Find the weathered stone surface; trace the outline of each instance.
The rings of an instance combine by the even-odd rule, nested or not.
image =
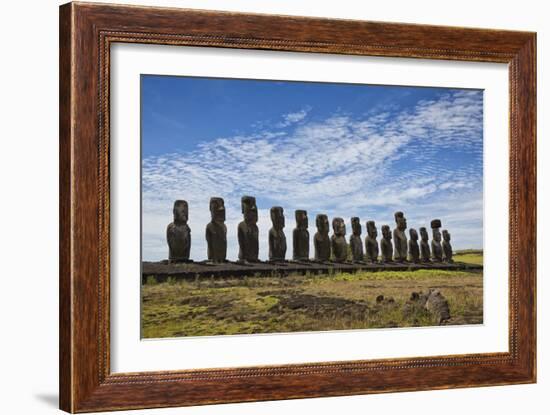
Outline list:
[[[409,318],[412,316],[423,313],[429,313],[429,316],[433,319],[434,323],[441,325],[446,323],[451,318],[449,306],[448,302],[438,289],[430,289],[427,293],[419,292],[413,292],[409,300],[403,305],[403,312],[405,316]]]
[[[433,316],[435,320],[438,324],[442,324],[451,318],[449,306],[448,302],[439,290],[433,290],[431,289],[425,305],[426,310]]]
[[[347,262],[341,263],[327,262],[323,263],[317,262],[299,263],[288,262],[284,264],[264,262],[246,263],[229,261],[224,263],[214,264],[203,262],[171,262],[167,260],[156,262],[142,262],[142,279],[145,284],[147,276],[155,276],[159,282],[164,281],[169,277],[192,280],[202,276],[206,278],[214,277],[239,277],[259,275],[268,276],[279,275],[304,274],[308,273],[317,275],[330,274],[335,272],[352,273],[360,271],[370,272],[389,271],[413,271],[423,269],[482,271],[483,265],[468,264],[458,262],[450,263],[414,264],[410,263],[384,263],[380,264],[368,263],[351,263]]]
[[[410,239],[408,243],[409,249],[409,261],[415,263],[419,263],[420,261],[420,250],[418,242],[418,234],[416,230],[417,229],[411,228],[409,232]]]
[[[348,254],[348,250],[347,243],[345,237],[346,232],[345,223],[342,218],[337,217],[332,220],[333,234],[331,240],[331,246],[333,258],[334,262],[343,262],[347,260]]]
[[[314,240],[315,260],[320,261],[329,261],[331,254],[331,242],[329,236],[329,223],[327,215],[323,214],[318,214],[316,217],[316,223],[317,231],[314,236]]]
[[[454,262],[453,261],[452,256],[453,258],[453,252],[452,247],[450,242],[451,240],[451,235],[447,230],[443,230],[442,232],[443,238],[442,246],[444,257],[444,261],[450,263]]]
[[[441,244],[441,234],[439,230],[441,226],[441,222],[438,218],[431,221],[432,233],[431,249],[432,253],[432,260],[435,262],[443,262],[443,252]]]
[[[380,244],[382,260],[383,263],[389,263],[393,262],[393,248],[391,239],[392,239],[390,228],[388,225],[382,225],[382,238]]]
[[[223,197],[211,197],[210,202],[211,222],[207,224],[205,235],[207,242],[207,256],[210,261],[215,262],[223,262],[226,260],[227,250],[227,228],[225,224],[226,215]]]
[[[240,261],[251,262],[257,262],[258,260],[259,247],[258,234],[259,233],[257,223],[258,215],[255,197],[249,196],[243,196],[241,200],[241,206],[244,220],[238,225],[239,258]]]
[[[403,212],[395,212],[394,216],[396,224],[396,228],[393,230],[394,250],[394,257],[395,261],[400,262],[407,262],[407,238],[405,232],[407,225],[406,219],[404,216]]]
[[[370,262],[374,263],[378,263],[379,248],[377,239],[377,235],[378,235],[376,226],[374,221],[368,221],[366,225],[368,234],[365,240],[365,245],[367,258]]]
[[[293,259],[299,261],[309,261],[310,241],[310,235],[308,229],[308,220],[307,211],[303,210],[295,210],[296,227],[293,231]]]
[[[430,249],[428,233],[425,227],[422,227],[418,230],[420,230],[421,242],[420,241],[421,262],[426,263],[432,262],[431,261],[431,253]]]
[[[353,261],[364,261],[364,254],[363,245],[361,237],[362,230],[361,228],[360,219],[357,217],[352,217],[351,220],[352,230],[352,234],[349,241],[351,250],[352,257]]]
[[[269,261],[284,261],[285,259],[287,247],[286,241],[286,237],[283,230],[285,225],[284,211],[282,207],[272,207],[270,211],[271,220],[273,225],[269,232]]]
[[[188,218],[188,203],[184,200],[175,200],[173,208],[173,222],[168,225],[167,230],[167,240],[169,247],[169,261],[176,262],[189,260],[191,243],[191,230],[187,224]]]

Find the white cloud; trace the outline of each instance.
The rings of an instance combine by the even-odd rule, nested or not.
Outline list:
[[[276,124],[277,127],[282,128],[290,126],[292,124],[297,123],[305,119],[307,115],[311,109],[311,107],[306,107],[296,112],[284,114],[282,117],[283,121]]]
[[[240,197],[245,194],[254,195],[262,203],[259,221],[262,258],[267,258],[267,233],[270,226],[268,206],[279,205],[284,207],[287,220],[287,241],[290,248],[295,209],[307,209],[309,213],[311,238],[315,232],[314,219],[316,213],[327,213],[330,217],[341,216],[349,223],[350,216],[360,216],[363,224],[369,218],[393,225],[393,210],[404,210],[411,227],[429,226],[430,218],[440,217],[452,233],[454,247],[480,247],[482,242],[482,179],[482,104],[479,92],[462,91],[448,94],[437,100],[421,101],[413,110],[372,112],[361,118],[338,114],[319,121],[305,121],[310,108],[284,115],[282,128],[293,124],[293,130],[265,129],[254,134],[220,138],[202,143],[193,151],[145,158],[143,162],[143,259],[161,259],[166,257],[165,227],[171,220],[172,203],[176,199],[186,199],[189,204],[193,243],[191,254],[194,259],[204,259],[206,254],[204,228],[210,219],[208,202],[211,195],[225,198],[227,216],[229,257],[235,259],[237,254],[236,227],[241,220]],[[458,152],[469,155],[470,162],[450,168],[445,160],[440,160],[442,149],[444,154]]]

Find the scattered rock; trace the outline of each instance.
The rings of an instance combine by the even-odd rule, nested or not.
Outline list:
[[[434,320],[439,325],[445,324],[451,317],[448,302],[441,292],[439,290],[431,289],[426,293],[420,292],[412,292],[410,298],[403,306],[403,312],[405,317],[412,318],[416,320],[417,316],[427,312]]]
[[[426,302],[425,306],[426,310],[432,314],[440,326],[451,318],[448,302],[439,290],[430,290],[430,293]]]
[[[282,295],[273,294],[273,296],[279,299],[278,303],[268,310],[275,313],[281,313],[287,310],[301,311],[313,316],[325,316],[330,315],[338,317],[361,316],[368,312],[368,307],[366,303],[335,297],[318,296],[314,295],[298,293],[286,293]]]

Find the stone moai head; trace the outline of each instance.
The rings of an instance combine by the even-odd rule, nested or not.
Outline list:
[[[424,241],[428,241],[429,237],[428,238],[428,233],[425,227],[420,227],[422,228],[419,228],[421,239]]]
[[[333,219],[332,224],[334,234],[338,236],[345,236],[346,232],[346,230],[345,223],[343,219],[339,217],[337,217]]]
[[[329,223],[327,215],[323,214],[318,214],[316,217],[316,226],[318,230],[319,233],[324,234],[328,234],[329,230]]]
[[[179,224],[186,224],[188,220],[188,205],[187,201],[183,200],[177,200],[174,202],[173,211],[173,217],[174,223]]]
[[[243,196],[241,199],[241,207],[245,222],[249,224],[256,224],[258,220],[258,215],[255,197],[249,196]]]
[[[375,226],[375,221],[368,221],[366,224],[368,234],[371,238],[376,239],[378,234],[377,231],[376,224]]]
[[[360,222],[360,218],[356,217],[352,217],[351,219],[352,231],[353,235],[358,236],[360,236],[362,232],[362,230]]]
[[[211,220],[214,222],[223,223],[226,218],[226,213],[224,203],[224,199],[220,197],[211,197],[210,200],[209,206],[211,214]]]
[[[404,231],[407,227],[406,219],[404,216],[403,212],[399,211],[397,212],[395,212],[394,216],[397,227],[399,230]]]
[[[295,213],[296,224],[297,228],[304,230],[308,229],[308,220],[307,211],[305,210],[296,210]]]
[[[433,219],[430,224],[432,229],[437,229],[441,228],[441,220],[439,219]]]
[[[451,238],[451,234],[446,230],[443,230],[442,233],[443,238],[446,242],[450,242]]]
[[[437,242],[441,242],[441,234],[439,230],[441,227],[441,220],[437,219],[435,219],[431,221],[431,226],[433,235],[433,239]]]
[[[273,226],[273,228],[277,230],[282,230],[285,226],[285,224],[284,211],[282,207],[275,206],[277,207],[271,207],[270,212],[271,219]]]
[[[388,225],[383,225],[381,229],[382,229],[382,232],[383,238],[388,240],[392,239],[391,231],[390,230],[390,226]]]
[[[416,241],[418,240],[418,234],[416,230],[417,229],[411,228],[409,231],[409,235],[411,240]]]

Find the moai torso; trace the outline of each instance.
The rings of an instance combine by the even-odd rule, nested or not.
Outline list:
[[[316,218],[316,225],[318,230],[314,236],[314,240],[315,260],[320,261],[329,261],[331,254],[331,244],[329,236],[329,226],[328,217],[323,214],[319,214]]]
[[[169,261],[173,262],[184,261],[188,261],[190,256],[191,238],[191,232],[189,226],[187,225],[188,217],[188,205],[186,201],[182,200],[178,200],[174,202],[173,213],[173,217],[174,221],[167,226],[167,240],[169,247]]]
[[[430,247],[428,239],[428,235],[427,231],[425,227],[421,227],[420,230],[421,241],[420,244],[420,253],[421,261],[424,262],[431,262],[431,254]]]
[[[368,234],[365,240],[365,243],[367,259],[371,262],[378,262],[379,249],[377,239],[377,230],[374,221],[367,221],[367,232]]]
[[[284,261],[285,259],[287,247],[285,235],[283,229],[285,225],[284,212],[282,207],[272,207],[270,213],[273,226],[269,232],[269,261]]]
[[[308,221],[307,212],[304,210],[296,210],[295,213],[296,223],[296,227],[293,231],[293,259],[299,261],[309,261],[309,240]]]
[[[416,230],[411,228],[409,232],[410,239],[408,243],[409,249],[409,260],[414,263],[419,263],[420,261],[420,250],[418,242],[418,234]]]
[[[453,261],[452,257],[453,255],[452,247],[450,241],[451,239],[451,235],[447,230],[443,230],[443,240],[442,245],[444,257],[445,262],[452,263]]]
[[[431,221],[431,224],[433,237],[431,243],[432,257],[434,262],[442,262],[443,258],[443,252],[441,242],[441,234],[439,230],[441,226],[441,221],[437,219]]]
[[[394,259],[398,262],[405,262],[407,259],[407,238],[405,232],[407,227],[406,220],[402,212],[396,212],[395,215],[396,227],[393,232],[394,246],[395,246],[394,255]]]
[[[334,218],[332,223],[333,229],[333,234],[331,238],[331,245],[333,258],[334,262],[346,262],[348,255],[348,250],[347,243],[345,237],[346,232],[344,219],[340,218]]]
[[[351,250],[352,257],[353,261],[364,261],[364,254],[363,245],[361,237],[362,230],[361,229],[360,218],[356,217],[351,218],[352,230],[352,234],[349,241]]]
[[[389,263],[393,262],[393,248],[391,239],[392,239],[391,233],[390,229],[388,225],[382,225],[382,233],[383,237],[380,243],[382,262]]]
[[[257,220],[258,220],[257,210],[255,198],[250,196],[243,196],[241,201],[242,211],[245,220],[238,224],[239,261],[258,262],[259,249]]]
[[[227,228],[225,224],[225,212],[224,201],[222,198],[212,197],[210,201],[211,222],[207,224],[205,235],[207,242],[207,250],[208,260],[214,262],[223,262],[226,260],[227,250]]]

